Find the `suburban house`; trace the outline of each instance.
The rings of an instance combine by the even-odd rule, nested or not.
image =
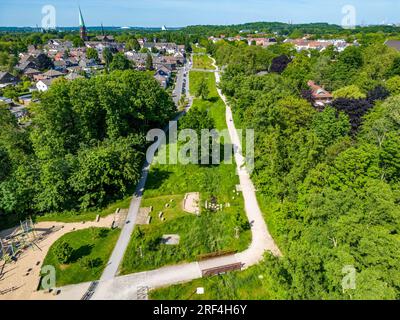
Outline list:
[[[257,38],[249,37],[247,40],[249,45],[251,45],[254,43],[258,46],[268,47],[268,46],[276,44],[277,42],[275,38]]]
[[[327,91],[320,86],[315,84],[311,79],[308,83],[308,85],[311,91],[311,96],[313,104],[316,108],[320,110],[324,108],[326,105],[331,103],[333,99],[333,98],[332,94]]]
[[[24,72],[28,69],[35,69],[37,67],[35,62],[28,60],[27,61],[23,61],[18,64],[15,68],[23,72]]]
[[[157,68],[160,66],[164,66],[171,70],[172,71],[176,70],[178,62],[178,59],[174,57],[170,56],[160,56],[162,55],[153,57],[153,63],[155,68]]]
[[[160,84],[162,88],[166,89],[168,85],[168,78],[159,74],[156,73],[156,75],[154,77]]]
[[[22,73],[26,76],[32,80],[34,79],[34,77],[42,73],[38,70],[33,68],[29,68],[27,69]]]
[[[44,78],[55,78],[60,77],[64,75],[65,74],[56,70],[51,69],[51,70],[46,71],[48,72],[43,73]]]
[[[8,106],[9,106],[13,105],[13,101],[12,99],[1,96],[0,97],[0,105],[3,104],[7,105]]]
[[[125,53],[126,58],[133,62],[136,67],[136,69],[141,70],[146,70],[146,67],[147,53],[138,53],[131,51],[129,51]]]
[[[80,79],[85,78],[82,75],[72,72],[70,73],[66,76],[65,77],[66,80],[70,80],[71,81],[76,79]]]
[[[36,88],[37,86],[38,91],[43,92],[48,90],[53,82],[57,78],[51,78],[49,79],[45,79],[41,80],[36,83]]]
[[[385,46],[386,45],[391,48],[396,49],[398,51],[400,51],[400,41],[398,40],[388,40],[385,42]]]
[[[18,98],[18,102],[22,105],[28,106],[31,102],[34,102],[38,100],[33,100],[32,95],[33,94],[28,94],[26,95],[21,96]]]
[[[156,74],[160,74],[159,75],[168,77],[168,79],[170,78],[172,73],[171,70],[166,67],[162,65],[161,65],[157,68],[156,73]]]
[[[58,71],[63,72],[66,70],[67,66],[67,62],[63,60],[57,60],[55,61],[54,62],[54,69]]]
[[[7,72],[0,72],[0,88],[3,88],[12,85],[16,85],[19,81],[19,79],[11,74]]]
[[[287,39],[283,42],[288,43],[292,43],[295,47],[298,52],[305,50],[315,50],[322,51],[326,49],[331,46],[334,46],[337,51],[340,52],[344,51],[347,47],[351,45],[344,40],[340,39],[324,40],[309,40],[304,38],[302,39]]]

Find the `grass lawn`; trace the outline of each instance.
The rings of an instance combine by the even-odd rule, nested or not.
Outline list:
[[[84,221],[94,221],[98,213],[102,217],[104,217],[114,213],[118,208],[125,209],[129,208],[130,203],[133,196],[129,196],[122,200],[117,201],[111,204],[106,208],[99,211],[75,212],[66,212],[58,213],[46,214],[42,216],[35,216],[35,222],[51,221],[58,222],[70,223]]]
[[[56,241],[51,247],[42,265],[53,265],[56,270],[56,286],[62,286],[91,281],[99,279],[107,263],[118,238],[120,233],[120,229],[93,228],[76,231],[66,234]],[[59,263],[55,255],[55,246],[62,241],[67,242],[73,249],[71,260],[68,264],[62,265]],[[92,258],[95,263],[93,268],[87,269],[81,266],[79,260],[84,257]]]
[[[198,47],[194,45],[192,47],[192,52],[195,53],[204,53],[205,55],[206,51],[206,48],[202,47]]]
[[[219,276],[198,279],[184,284],[180,284],[151,291],[149,297],[153,300],[263,300],[276,299],[276,296],[272,297],[270,293],[272,292],[268,274],[266,269],[263,264],[259,264],[244,271],[238,271]],[[204,294],[200,295],[196,294],[196,290],[199,286],[204,288]]]
[[[193,68],[196,69],[204,69],[215,70],[215,68],[212,64],[213,61],[212,60],[208,55],[193,55]]]
[[[167,265],[198,260],[198,255],[224,250],[241,251],[247,248],[251,240],[251,232],[245,226],[241,229],[239,238],[235,238],[235,228],[245,225],[247,221],[242,195],[236,195],[235,186],[240,182],[236,173],[236,165],[233,161],[232,164],[221,164],[217,166],[208,166],[173,164],[169,165],[155,164],[151,167],[143,198],[142,207],[148,207],[153,206],[152,221],[149,225],[137,227],[134,232],[124,258],[120,272],[124,274],[154,269]],[[195,99],[193,108],[207,108],[214,120],[218,129],[226,129],[224,103],[219,98],[215,87],[214,74],[203,72],[190,72],[192,88],[195,89],[202,77],[206,78],[211,93],[207,101]],[[202,214],[198,216],[184,212],[182,208],[182,202],[186,192],[200,192],[200,203],[204,205],[205,200],[210,200],[212,196],[216,197],[218,203],[230,203],[230,207],[226,207],[221,211],[210,213],[203,208],[201,210]],[[180,245],[172,246],[160,244],[160,237],[165,234],[180,234]],[[157,216],[160,211],[164,212],[165,221],[161,221]],[[164,208],[167,203],[171,204],[169,208]]]

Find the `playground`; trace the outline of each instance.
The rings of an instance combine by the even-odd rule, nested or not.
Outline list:
[[[31,218],[21,222],[19,226],[9,229],[0,232],[1,245],[0,258],[0,300],[33,299],[45,293],[37,291],[40,280],[40,271],[44,260],[52,244],[64,235],[71,232],[94,227],[103,227],[110,228],[115,218],[114,214],[109,216],[90,222],[63,223],[57,222],[41,222],[34,224]]]

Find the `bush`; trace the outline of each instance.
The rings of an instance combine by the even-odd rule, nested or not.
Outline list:
[[[73,249],[67,242],[63,241],[62,241],[58,243],[57,242],[54,252],[59,263],[63,264],[67,264],[71,259],[73,253]]]
[[[86,270],[91,270],[89,269],[95,268],[101,265],[102,264],[102,260],[99,258],[94,258],[86,256],[79,260],[79,266]]]
[[[108,234],[110,230],[106,228],[96,228],[92,227],[91,229],[90,227],[91,236],[92,234],[92,239],[94,240],[107,237]]]
[[[366,97],[366,95],[355,85],[349,85],[351,86],[344,87],[337,90],[332,93],[333,97],[336,99],[342,98],[351,99],[365,99]]]

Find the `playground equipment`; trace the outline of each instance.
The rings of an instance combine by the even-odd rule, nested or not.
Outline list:
[[[41,249],[36,243],[37,237],[34,227],[34,224],[31,218],[20,222],[20,226],[14,230],[11,234],[4,238],[5,239],[0,238],[0,259],[5,261],[6,263],[11,260],[15,260],[20,252],[29,247]]]

